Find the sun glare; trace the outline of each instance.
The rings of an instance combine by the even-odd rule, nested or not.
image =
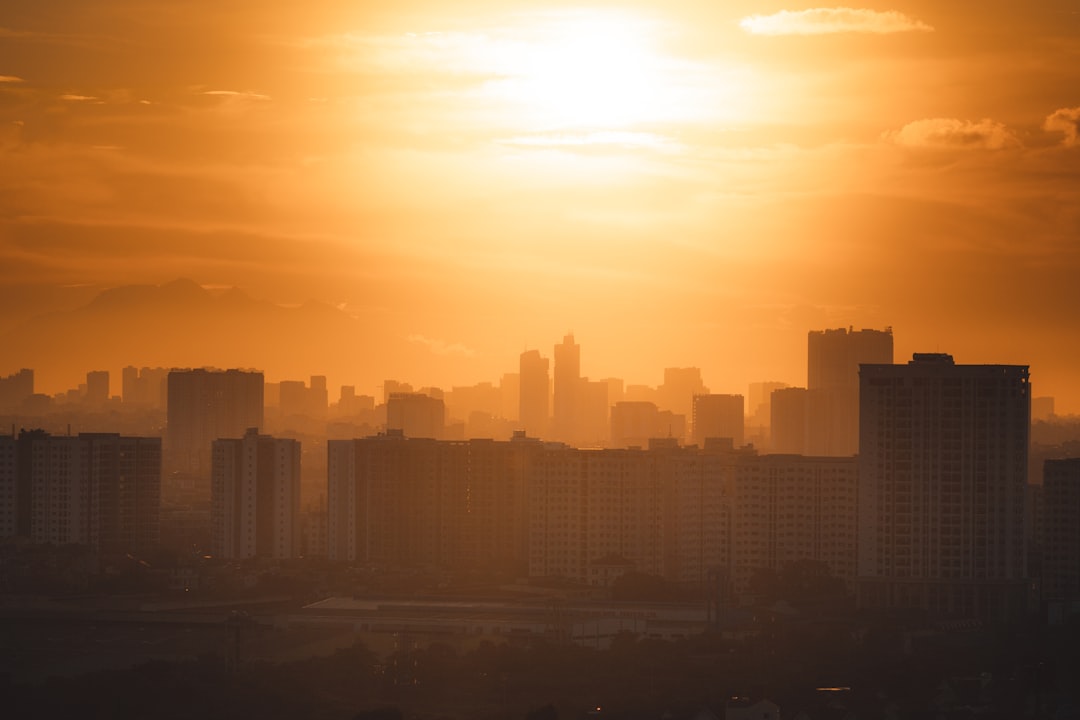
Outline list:
[[[558,129],[575,128],[600,129],[619,128],[660,119],[664,116],[664,96],[671,91],[664,77],[664,60],[652,47],[657,27],[642,18],[621,13],[593,11],[559,16],[541,24],[525,39],[505,47],[496,68],[500,78],[491,85],[497,95],[520,106],[526,112],[530,125],[536,129]]]

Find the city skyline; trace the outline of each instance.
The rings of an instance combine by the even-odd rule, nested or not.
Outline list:
[[[184,9],[120,0],[104,8],[77,3],[11,3],[0,28],[0,326],[4,362],[16,363],[13,329],[43,314],[76,310],[104,289],[188,279],[219,292],[238,286],[268,305],[318,314],[309,299],[347,316],[358,331],[338,339],[342,356],[376,378],[402,376],[445,387],[499,376],[525,347],[545,351],[570,330],[583,342],[582,375],[653,383],[662,367],[699,365],[717,392],[743,391],[749,382],[779,380],[801,385],[802,334],[810,328],[897,328],[896,357],[947,350],[961,362],[1029,364],[1037,394],[1056,396],[1064,413],[1080,411],[1076,286],[1078,66],[1075,60],[1080,18],[1069,1],[1046,0],[1033,4],[906,1],[887,4],[803,5],[775,2],[567,3],[410,0],[387,8],[339,1],[305,4],[237,2]],[[147,364],[264,368],[286,354],[284,337],[253,362],[165,362]],[[270,376],[338,375],[330,367]]]

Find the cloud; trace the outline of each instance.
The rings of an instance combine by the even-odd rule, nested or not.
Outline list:
[[[63,94],[59,96],[59,98],[66,101],[75,102],[95,101],[99,99],[94,96],[90,96],[75,94]]]
[[[429,338],[419,334],[412,334],[407,337],[409,342],[427,347],[433,354],[445,356],[455,355],[468,358],[476,357],[477,354],[475,350],[459,343],[449,344],[442,340]]]
[[[879,11],[838,7],[834,8],[815,8],[798,11],[783,10],[770,15],[752,15],[741,20],[740,25],[746,32],[759,35],[813,35],[843,33],[873,33],[880,34],[915,31],[932,31],[933,27],[897,11]]]
[[[24,82],[23,78],[17,76],[7,75],[0,75],[0,83],[19,83]]]
[[[1060,132],[1064,134],[1063,144],[1068,147],[1080,146],[1080,107],[1060,108],[1046,118],[1043,128],[1049,132]]]
[[[247,91],[219,90],[211,90],[201,93],[204,95],[238,99],[257,100],[271,100],[270,96],[263,94]]]
[[[949,118],[933,118],[914,121],[907,124],[899,130],[885,133],[882,138],[902,147],[913,148],[950,149],[985,149],[994,150],[1020,146],[1020,142],[1012,132],[1002,123],[989,119],[983,119],[975,122]]]

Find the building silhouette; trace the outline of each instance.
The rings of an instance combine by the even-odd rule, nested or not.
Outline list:
[[[541,442],[518,435],[511,441],[474,440],[446,441],[408,437],[394,431],[375,437],[350,440],[331,440],[328,444],[328,556],[331,560],[371,563],[381,567],[430,566],[451,569],[524,574],[526,563],[525,468],[531,464],[526,458],[542,449]]]
[[[251,428],[239,439],[217,439],[212,444],[211,517],[212,551],[216,557],[231,560],[257,558],[281,560],[298,557],[301,549],[300,499],[301,477],[301,446],[299,441],[260,435],[256,428]]]
[[[542,357],[537,349],[521,353],[519,361],[519,424],[529,437],[548,438],[550,382],[548,359]]]
[[[200,479],[204,483],[209,480],[211,469],[211,445],[217,438],[242,437],[249,427],[262,428],[264,423],[264,378],[261,372],[232,369],[228,370],[200,369],[176,370],[169,371],[167,379],[167,422],[165,440],[165,467],[167,473],[183,473]]]
[[[443,439],[446,425],[446,412],[444,400],[421,393],[394,392],[390,394],[386,405],[387,417],[387,429],[402,432],[406,437],[439,439]]]
[[[454,570],[484,569],[519,576],[560,578],[603,586],[630,570],[657,575],[686,586],[701,588],[720,572],[741,593],[749,592],[754,578],[763,571],[776,572],[801,559],[817,562],[850,585],[854,581],[856,557],[856,458],[818,458],[758,454],[751,449],[734,450],[730,442],[708,442],[705,447],[681,447],[672,439],[654,439],[646,449],[583,449],[517,436],[509,441],[475,440],[460,442],[407,438],[397,432],[371,438],[330,441],[328,448],[328,555],[331,560],[369,563],[381,567],[422,566]]]
[[[34,371],[30,369],[24,369],[5,377],[0,377],[0,410],[18,410],[34,393]]]
[[[891,364],[893,360],[893,340],[891,327],[882,331],[865,329],[839,329],[808,332],[807,454],[822,456],[846,456],[855,454],[859,447],[859,365],[864,364]]]
[[[1044,463],[1042,535],[1042,591],[1044,599],[1060,601],[1075,601],[1080,599],[1080,458],[1048,459]]]
[[[1027,366],[983,365],[956,365],[949,354],[916,354],[907,365],[863,365],[860,372],[859,526],[858,589],[860,606],[884,608],[920,608],[936,613],[985,618],[1007,618],[1022,609],[1026,590],[1025,499],[1030,412],[1030,387]]]
[[[130,437],[107,433],[83,433],[76,436],[54,436],[42,430],[21,431],[17,438],[6,436],[0,437],[0,491],[5,499],[0,505],[0,534],[40,544],[89,546],[102,557],[138,556],[157,547],[160,535],[161,463],[161,442],[160,438]]]
[[[744,443],[745,426],[744,399],[742,395],[710,394],[708,395],[695,395],[693,399],[693,412],[692,425],[694,442],[703,446],[707,438],[731,438],[735,447],[741,447]]]
[[[553,411],[551,431],[552,439],[572,444],[577,444],[579,436],[578,422],[582,397],[582,379],[580,371],[580,345],[575,344],[573,334],[567,334],[564,338],[563,342],[554,346],[554,374]]]
[[[775,390],[770,394],[770,448],[773,453],[802,454],[807,453],[808,393],[807,388],[788,387]]]

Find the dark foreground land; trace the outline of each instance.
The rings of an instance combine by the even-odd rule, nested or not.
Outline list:
[[[725,717],[725,704],[733,695],[775,701],[783,718],[1079,718],[1080,622],[1049,629],[1037,623],[992,628],[935,626],[924,618],[815,618],[766,615],[755,631],[737,640],[710,632],[674,641],[644,640],[621,634],[604,650],[536,639],[518,642],[442,642],[399,636],[378,653],[345,626],[281,627],[269,622],[232,623],[215,613],[78,612],[59,617],[54,614],[7,611],[0,619],[0,643],[4,649],[0,680],[0,707],[6,717],[65,718],[263,718],[396,718],[504,720],[602,717],[632,720]]]

